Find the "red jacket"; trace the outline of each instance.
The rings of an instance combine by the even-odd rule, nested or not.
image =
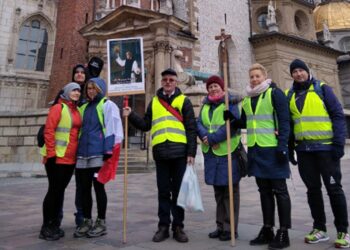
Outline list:
[[[76,157],[78,142],[79,131],[82,124],[81,117],[76,105],[75,103],[60,99],[57,104],[54,105],[50,108],[46,122],[45,127],[44,135],[47,153],[47,156],[43,160],[44,164],[46,162],[46,158],[48,158],[56,156],[55,147],[55,131],[58,125],[61,118],[62,103],[66,103],[70,110],[72,118],[72,127],[70,133],[70,137],[66,152],[64,157],[57,157],[56,162],[58,164],[65,164],[70,165],[76,163]]]

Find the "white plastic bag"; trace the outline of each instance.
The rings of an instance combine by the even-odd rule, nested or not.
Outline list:
[[[204,210],[202,202],[201,196],[198,179],[194,169],[194,166],[188,165],[187,165],[185,173],[183,177],[177,200],[177,205],[183,207],[186,211],[199,212],[203,212]]]

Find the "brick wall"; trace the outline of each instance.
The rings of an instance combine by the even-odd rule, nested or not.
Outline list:
[[[0,113],[0,164],[9,163],[36,163],[41,161],[41,157],[39,153],[39,148],[37,147],[36,136],[41,125],[45,123],[48,110],[45,109],[29,112],[4,112]]]
[[[87,46],[87,40],[82,37],[78,31],[84,26],[94,20],[93,0],[77,0],[73,1],[69,0],[61,0],[58,5],[57,18],[57,26],[56,41],[55,45],[53,63],[50,82],[49,93],[47,99],[47,101],[53,100],[59,90],[63,86],[71,80],[72,76],[72,69],[76,63],[87,63],[88,59]]]

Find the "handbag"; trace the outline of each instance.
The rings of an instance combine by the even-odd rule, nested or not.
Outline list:
[[[246,177],[248,173],[248,158],[247,153],[242,143],[239,143],[239,144],[236,150],[236,154],[238,159],[239,171],[241,177]]]

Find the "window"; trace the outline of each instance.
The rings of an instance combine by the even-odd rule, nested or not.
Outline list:
[[[295,13],[294,18],[295,26],[300,33],[305,33],[309,28],[309,21],[308,17],[303,11],[299,10]]]
[[[45,61],[47,49],[48,37],[48,33],[46,27],[37,19],[28,21],[20,28],[19,37],[16,54],[16,69],[22,69],[38,71],[44,71],[45,65]]]
[[[267,16],[267,12],[263,12],[259,14],[257,20],[258,24],[261,29],[267,30],[267,22],[266,24]]]
[[[347,37],[343,38],[340,42],[340,49],[344,51],[345,52],[349,52],[350,50],[350,37]]]
[[[141,5],[140,0],[126,0],[126,4],[130,6],[136,7],[140,8],[141,6],[140,7],[140,3]]]

